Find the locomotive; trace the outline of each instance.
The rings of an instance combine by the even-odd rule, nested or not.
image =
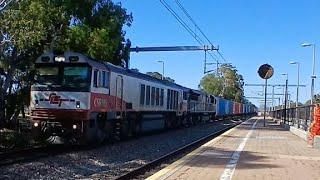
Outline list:
[[[48,52],[43,54],[36,60],[35,65],[37,72],[34,83],[31,87],[31,100],[30,104],[32,125],[31,131],[35,140],[42,141],[54,137],[58,137],[65,142],[81,143],[100,142],[105,139],[110,139],[131,136],[137,136],[144,132],[160,129],[169,129],[189,125],[203,123],[217,118],[254,113],[255,109],[249,105],[237,103],[214,97],[198,90],[191,89],[168,81],[159,79],[106,62],[92,59],[82,54],[74,52]]]

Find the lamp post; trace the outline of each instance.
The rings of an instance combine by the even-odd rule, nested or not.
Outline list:
[[[288,73],[281,73],[281,75],[285,75],[286,76],[286,80],[285,93],[285,97],[284,112],[284,125],[286,122],[286,115],[287,105],[288,91]]]
[[[297,83],[296,98],[296,107],[298,107],[299,95],[299,83],[300,69],[300,63],[298,62],[291,62],[288,64],[297,65]]]
[[[314,81],[316,77],[315,72],[315,55],[316,57],[315,48],[316,44],[308,43],[302,43],[301,46],[303,47],[307,47],[312,46],[313,48],[313,57],[312,70],[311,81],[312,79],[311,84],[311,105],[313,104],[314,88]]]
[[[157,61],[161,63],[162,62],[162,80],[164,80],[164,61],[159,61]]]
[[[298,62],[291,62],[288,64],[297,65],[297,83],[296,98],[296,110],[295,108],[296,114],[296,121],[297,119],[298,128],[300,128],[299,115],[299,107],[298,109],[299,103],[299,84],[300,68],[300,63]]]

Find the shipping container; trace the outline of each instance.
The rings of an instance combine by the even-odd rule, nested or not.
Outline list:
[[[226,102],[228,102],[224,99],[220,98],[216,98],[217,104],[216,109],[217,107],[216,112],[216,116],[221,117],[221,116],[225,116],[226,114]]]
[[[243,110],[244,105],[241,103],[239,103],[240,107],[239,108],[239,114],[243,114],[244,113]]]
[[[240,112],[240,103],[236,102],[234,102],[233,110],[233,114],[238,115]]]
[[[234,113],[233,109],[234,105],[234,102],[232,101],[227,100],[226,113],[228,115],[233,115]]]

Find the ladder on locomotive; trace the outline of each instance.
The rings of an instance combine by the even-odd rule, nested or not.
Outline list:
[[[115,139],[120,140],[121,138],[122,123],[123,119],[123,77],[120,75],[118,75],[116,79],[116,96],[115,100],[116,114],[115,134]]]

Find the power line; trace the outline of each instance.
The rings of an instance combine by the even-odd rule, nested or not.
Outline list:
[[[200,45],[206,44],[202,41],[203,40],[197,38],[195,31],[194,33],[193,31],[180,17],[169,5],[165,0],[160,0],[160,1],[165,7],[174,17],[189,33],[192,36],[197,40]]]
[[[184,13],[195,26],[210,44],[213,46],[213,44],[210,40],[202,30],[197,24],[188,12],[180,2],[179,0],[175,0],[176,3]],[[218,53],[223,60],[226,61],[225,59],[219,51],[218,52]],[[217,59],[220,59],[215,55],[217,54],[214,54]]]
[[[193,19],[189,14],[187,11],[180,2],[179,0],[175,0],[175,1],[178,5],[180,8],[185,14],[189,19],[195,26],[206,39],[212,46],[213,44],[205,34],[199,27]]]
[[[204,46],[205,43],[204,42],[202,39],[197,37],[195,32],[183,21],[180,17],[170,6],[165,0],[160,0],[160,1],[165,7],[174,17],[189,33],[201,46]],[[212,53],[208,52],[209,55],[217,62],[219,62],[217,56],[214,54],[216,57],[213,56]]]

